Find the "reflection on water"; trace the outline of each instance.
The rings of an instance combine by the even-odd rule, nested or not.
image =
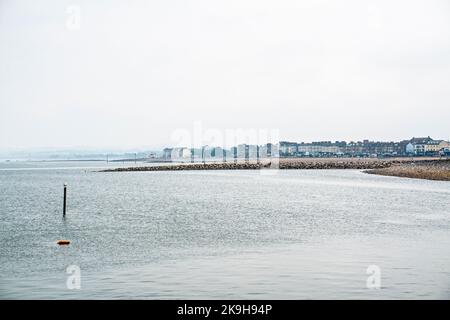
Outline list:
[[[69,168],[40,170],[46,166],[27,164],[26,170],[6,164],[0,164],[0,298],[314,298],[450,298],[450,183],[369,175],[356,170],[281,170],[275,175],[261,175],[256,171],[211,171],[98,173],[93,167],[99,167],[98,163],[75,163]],[[81,269],[81,290],[67,290],[65,267],[77,264]],[[366,289],[368,265],[378,265],[381,270],[381,290]],[[62,185],[68,183],[68,215],[62,220]],[[57,239],[71,239],[71,246],[57,247]]]

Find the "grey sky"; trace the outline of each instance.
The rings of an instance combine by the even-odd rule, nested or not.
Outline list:
[[[178,129],[192,129],[194,121],[201,121],[203,127],[221,130],[237,128],[279,129],[281,139],[300,141],[322,140],[399,139],[422,135],[450,139],[450,2],[446,0],[416,1],[263,1],[259,0],[133,1],[49,1],[0,0],[0,149],[38,147],[158,147],[171,144],[171,134]],[[69,5],[77,5],[81,10],[80,30],[72,30],[66,26]]]

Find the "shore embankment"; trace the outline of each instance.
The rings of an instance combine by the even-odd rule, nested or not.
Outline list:
[[[450,159],[443,159],[441,160],[423,160],[398,163],[393,164],[389,167],[373,169],[365,171],[366,173],[373,174],[389,176],[403,177],[412,178],[433,180],[450,181]]]

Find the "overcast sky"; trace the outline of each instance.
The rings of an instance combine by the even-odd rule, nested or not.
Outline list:
[[[0,149],[46,147],[159,147],[173,144],[173,132],[182,129],[192,130],[196,121],[205,129],[279,129],[280,139],[297,141],[338,140],[398,140],[415,136],[428,136],[450,139],[450,4],[449,0],[329,1],[200,0],[122,1],[0,0]]]

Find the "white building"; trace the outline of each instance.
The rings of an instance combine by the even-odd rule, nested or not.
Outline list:
[[[216,161],[222,162],[224,157],[224,149],[220,147],[216,147],[212,149],[212,157],[211,155],[212,160],[218,162]]]
[[[214,149],[207,145],[202,147],[202,161],[206,162],[210,162],[212,159],[212,150]]]
[[[442,140],[435,140],[429,137],[424,138],[412,138],[410,142],[406,146],[406,152],[412,154],[420,155],[431,154],[437,154],[442,150],[449,147],[450,143],[446,141]]]
[[[407,154],[413,154],[415,151],[414,145],[410,142],[406,145],[405,150]]]
[[[248,148],[248,159],[251,160],[256,160],[258,157],[258,146],[256,145],[249,145]]]
[[[177,161],[186,161],[191,159],[191,149],[189,148],[181,147],[179,148],[173,148],[171,151],[171,159]]]
[[[248,154],[248,145],[245,144],[241,144],[237,146],[237,159],[246,159],[246,158]]]

